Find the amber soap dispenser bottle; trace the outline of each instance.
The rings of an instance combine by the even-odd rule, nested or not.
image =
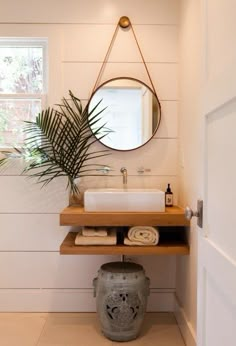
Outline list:
[[[171,190],[170,184],[168,184],[165,194],[165,206],[169,207],[173,206],[173,194]]]

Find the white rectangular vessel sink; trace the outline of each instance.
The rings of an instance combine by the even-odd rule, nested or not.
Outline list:
[[[110,211],[117,212],[122,211],[127,212],[131,211],[156,212],[165,212],[165,194],[163,191],[156,189],[141,189],[125,188],[121,189],[117,188],[100,188],[98,189],[89,189],[85,191],[84,196],[84,207],[85,211],[98,212]]]

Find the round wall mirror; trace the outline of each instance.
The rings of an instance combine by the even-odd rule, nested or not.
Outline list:
[[[90,127],[93,133],[96,129],[105,124],[104,135],[107,128],[110,131],[107,135],[99,140],[104,145],[112,149],[124,151],[138,148],[148,142],[155,134],[159,126],[161,118],[161,108],[159,100],[151,89],[141,81],[131,78],[122,78],[124,77],[110,80],[102,84],[93,94],[89,102],[89,112],[100,102],[97,111],[104,109],[101,114],[100,120],[95,124]]]

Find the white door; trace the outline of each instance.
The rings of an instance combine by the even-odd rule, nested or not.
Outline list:
[[[204,54],[205,63],[203,97],[203,115],[205,127],[205,151],[204,164],[205,168],[204,185],[204,228],[199,230],[198,277],[198,310],[197,333],[197,346],[236,346],[236,340],[235,334],[236,330],[236,190],[236,63],[236,0],[203,0],[204,10],[203,22],[204,34]]]

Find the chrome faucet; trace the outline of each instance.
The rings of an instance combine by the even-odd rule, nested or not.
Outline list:
[[[127,169],[124,167],[123,166],[120,170],[121,174],[122,172],[123,178],[123,184],[125,188],[127,185]]]

